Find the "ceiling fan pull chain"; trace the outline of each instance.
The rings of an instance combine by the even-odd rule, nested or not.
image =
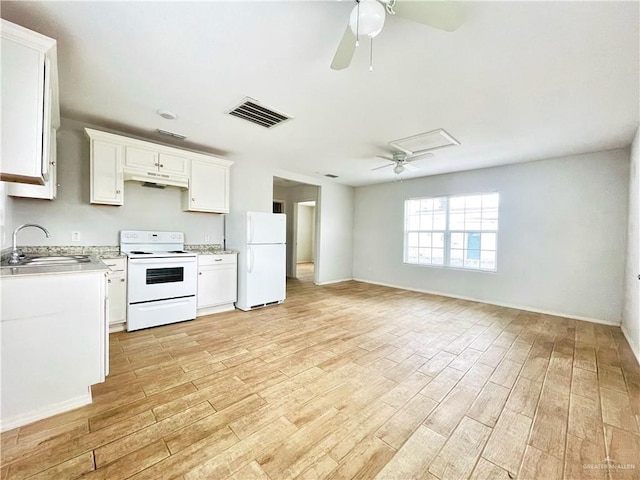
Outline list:
[[[358,47],[359,47],[359,28],[360,8],[360,2],[361,1],[357,0],[357,10],[356,29],[356,41],[355,46]]]
[[[372,72],[373,70],[373,38],[371,38],[370,58],[370,60],[369,71]]]

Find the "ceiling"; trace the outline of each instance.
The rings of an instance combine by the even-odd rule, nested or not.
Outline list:
[[[492,166],[629,146],[639,120],[639,2],[462,2],[467,21],[455,32],[446,32],[398,18],[389,19],[373,45],[374,72],[369,72],[369,44],[362,42],[349,69],[334,72],[329,67],[354,3],[349,1],[211,2],[2,2],[1,17],[57,39],[62,116],[156,140],[165,140],[154,133],[158,127],[188,136],[184,146],[220,154],[236,162],[259,164],[313,177],[328,173],[339,175],[335,182],[356,186],[395,180],[392,169],[370,170],[386,163],[375,156],[385,153],[389,141],[444,127],[462,145],[439,150],[434,157],[418,161],[419,171],[402,173],[404,178]],[[295,118],[268,130],[226,114],[246,96]],[[177,112],[178,120],[165,120],[156,113],[160,108]]]

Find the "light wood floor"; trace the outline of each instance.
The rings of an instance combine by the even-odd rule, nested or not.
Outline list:
[[[623,479],[640,477],[640,369],[618,328],[353,282],[317,287],[307,279],[289,281],[289,298],[283,305],[252,312],[233,312],[133,333],[111,335],[111,374],[105,383],[94,386],[94,404],[2,434],[2,478],[85,479],[236,479],[403,479],[416,478],[463,479]]]

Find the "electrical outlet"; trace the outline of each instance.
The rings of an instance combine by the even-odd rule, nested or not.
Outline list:
[[[205,234],[204,236],[204,240],[205,242],[209,242],[211,241],[211,237],[210,234]]]
[[[81,241],[81,233],[78,231],[72,231],[71,234],[71,241],[73,242],[77,242]]]

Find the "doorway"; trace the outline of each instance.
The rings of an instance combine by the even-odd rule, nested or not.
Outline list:
[[[301,279],[312,279],[314,275],[315,265],[316,209],[316,201],[304,201],[296,203],[294,221],[294,230],[296,254],[296,278]]]
[[[319,203],[320,187],[313,185],[279,177],[273,177],[273,213],[285,213],[287,217],[287,277],[317,282],[320,266],[318,259],[318,253],[320,249],[320,207]]]

